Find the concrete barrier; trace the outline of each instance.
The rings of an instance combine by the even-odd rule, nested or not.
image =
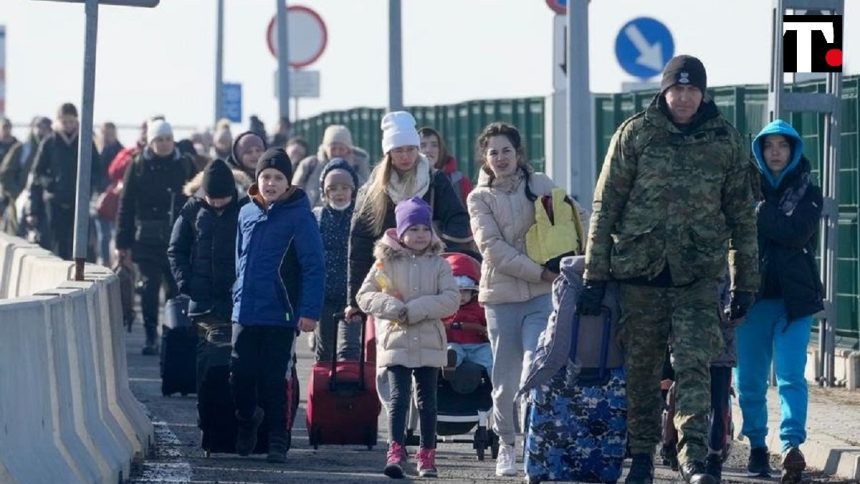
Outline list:
[[[106,268],[95,266],[86,266],[85,278],[97,278],[104,277],[106,282],[95,286],[95,297],[98,319],[102,323],[97,327],[102,353],[105,359],[103,367],[109,370],[105,378],[110,383],[106,388],[108,406],[117,418],[126,434],[132,441],[136,457],[144,458],[152,443],[151,439],[154,432],[152,424],[146,413],[144,406],[135,398],[129,386],[123,315],[120,296],[120,286],[118,278]]]
[[[44,267],[52,266],[56,270],[56,264],[72,264],[68,262],[64,263],[46,250],[32,244],[28,244],[14,247],[11,259],[9,280],[4,297],[11,298],[28,296],[40,290],[54,288],[68,279],[68,273],[64,276],[52,270],[46,273],[45,277],[40,277],[38,272]]]
[[[15,301],[0,301],[0,401],[0,417],[2,421],[3,437],[0,441],[0,458],[15,482],[92,482],[94,476],[87,474],[85,466],[78,463],[82,458],[76,447],[70,451],[60,438],[61,428],[56,380],[53,376],[47,331],[48,306],[56,297],[38,296]]]
[[[1,237],[0,242],[0,259],[4,299],[0,301],[0,459],[0,482],[21,483],[39,482],[88,483],[117,483],[129,476],[132,460],[145,458],[152,441],[153,430],[141,404],[132,396],[128,383],[126,353],[119,297],[119,282],[109,269],[87,265],[85,282],[67,281],[72,269],[72,263],[62,261],[23,241]],[[33,296],[12,298],[25,293]]]

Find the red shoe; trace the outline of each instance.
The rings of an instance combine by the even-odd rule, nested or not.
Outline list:
[[[406,462],[406,451],[404,446],[396,442],[391,442],[387,454],[387,463],[384,469],[384,474],[390,478],[399,479],[404,478],[403,466]]]
[[[438,477],[438,473],[435,464],[435,449],[428,449],[420,448],[417,454],[417,469],[420,477]]]

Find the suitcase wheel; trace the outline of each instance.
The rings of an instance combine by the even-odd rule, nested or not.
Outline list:
[[[529,476],[527,479],[528,484],[537,484],[541,483],[541,480],[538,478]]]
[[[204,453],[205,458],[207,458],[207,459],[211,457],[211,452],[209,450],[205,450]]]
[[[375,429],[369,427],[366,431],[366,438],[367,446],[368,450],[372,450],[377,440],[377,435]]]
[[[320,430],[319,426],[313,426],[309,434],[309,443],[313,446],[314,450],[318,450],[320,438]]]

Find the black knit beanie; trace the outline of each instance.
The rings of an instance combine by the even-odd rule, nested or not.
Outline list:
[[[704,94],[707,87],[707,77],[705,68],[701,61],[695,57],[687,55],[680,55],[672,58],[665,67],[663,72],[661,84],[661,94],[676,84],[685,85],[692,85],[696,87]]]
[[[206,195],[212,198],[224,198],[233,195],[236,190],[235,183],[232,172],[225,162],[219,159],[215,159],[205,167],[203,177],[202,187]]]
[[[281,148],[270,148],[261,155],[256,166],[255,175],[255,180],[257,179],[262,171],[269,168],[273,168],[282,172],[285,176],[288,182],[291,182],[292,176],[292,163],[285,151]]]

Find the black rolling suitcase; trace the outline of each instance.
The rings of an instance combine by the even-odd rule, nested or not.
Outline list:
[[[188,315],[189,297],[180,295],[168,301],[165,306],[165,322],[162,328],[160,371],[162,382],[162,395],[167,396],[177,393],[184,395],[196,393],[197,388],[196,365],[198,337],[196,325],[192,323]]]
[[[229,341],[223,342],[204,341],[199,350],[198,371],[201,376],[198,391],[198,426],[201,430],[201,446],[208,458],[211,453],[235,453],[235,443],[237,428],[235,410],[229,385],[231,345]],[[300,394],[299,382],[296,369],[295,352],[289,371],[290,378],[285,378],[287,439],[289,449],[291,442],[291,431],[299,404]],[[265,424],[259,427],[257,443],[254,454],[268,453],[268,430]]]

